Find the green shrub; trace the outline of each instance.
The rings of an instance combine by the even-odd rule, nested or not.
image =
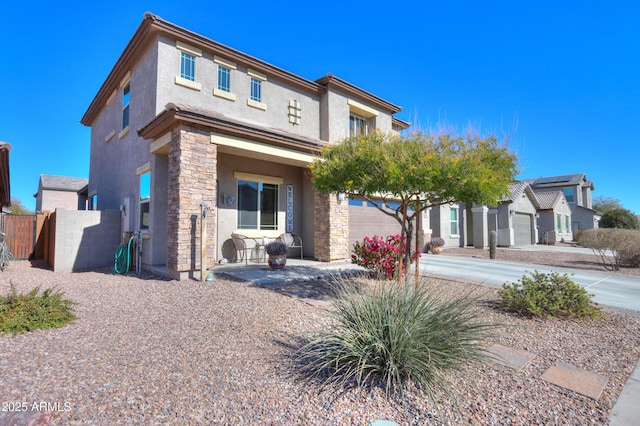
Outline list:
[[[494,333],[495,326],[480,321],[477,298],[466,296],[451,300],[445,300],[431,294],[424,282],[417,284],[397,284],[369,281],[365,289],[360,292],[343,283],[337,292],[336,310],[332,312],[335,326],[301,347],[296,354],[302,372],[311,378],[322,379],[324,385],[329,384],[360,387],[379,386],[388,395],[403,391],[407,385],[413,385],[425,392],[435,406],[438,390],[450,395],[445,373],[459,371],[470,363],[482,361],[487,356],[482,342]]]
[[[72,311],[73,301],[64,298],[62,293],[51,288],[46,289],[39,297],[40,287],[36,287],[27,294],[17,293],[15,286],[11,284],[10,291],[7,296],[0,296],[0,333],[11,333],[16,334],[23,333],[37,329],[46,329],[62,327],[76,318]]]
[[[571,280],[567,274],[560,275],[556,272],[545,274],[534,270],[530,276],[525,275],[516,283],[504,283],[498,293],[499,297],[498,304],[507,310],[528,316],[543,317],[561,317],[594,318],[601,315],[601,309],[591,302],[592,296],[585,289]]]
[[[620,266],[635,267],[640,267],[640,231],[636,230],[622,229],[606,229],[601,228],[586,230],[581,233],[578,241],[582,246],[593,249],[594,254],[599,256],[606,270],[619,270]]]

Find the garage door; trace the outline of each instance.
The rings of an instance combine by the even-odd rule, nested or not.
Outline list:
[[[382,236],[399,234],[401,230],[400,224],[393,218],[381,212],[374,205],[363,200],[349,200],[349,236],[350,252],[356,241],[361,241],[367,236],[372,237],[375,235]]]
[[[514,245],[517,246],[532,245],[532,216],[528,214],[516,213],[514,217],[513,223],[514,231]]]

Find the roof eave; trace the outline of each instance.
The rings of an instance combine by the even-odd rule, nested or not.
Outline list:
[[[316,80],[316,83],[326,86],[334,86],[339,89],[350,95],[358,97],[375,105],[392,114],[402,111],[402,107],[399,106],[385,100],[346,81],[341,79],[330,73]]]

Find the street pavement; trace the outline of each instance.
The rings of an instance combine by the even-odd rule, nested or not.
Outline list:
[[[613,307],[640,311],[640,279],[613,273],[604,273],[528,264],[520,264],[495,260],[466,257],[439,255],[426,255],[421,257],[420,264],[420,272],[422,276],[440,276],[470,281],[493,287],[499,287],[506,282],[515,282],[523,276],[536,270],[543,273],[558,272],[562,274],[567,273],[574,282],[586,288],[588,292],[594,295],[593,300],[599,304]]]

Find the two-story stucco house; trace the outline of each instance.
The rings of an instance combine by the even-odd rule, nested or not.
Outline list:
[[[400,131],[410,125],[394,117],[402,108],[330,74],[316,80],[309,80],[147,13],[80,121],[91,128],[90,169],[88,191],[90,209],[117,209],[121,210],[123,234],[140,231],[143,237],[142,262],[144,267],[165,269],[171,277],[179,279],[196,276],[200,268],[201,246],[206,250],[206,267],[233,255],[227,251],[232,232],[258,238],[274,238],[287,231],[303,237],[305,253],[322,262],[349,258],[349,214],[357,208],[337,194],[321,195],[312,188],[308,167],[324,147],[354,133],[378,129],[384,132]],[[205,242],[200,241],[202,222],[206,225]]]
[[[570,175],[553,176],[527,180],[536,194],[537,193],[557,191],[563,192],[571,210],[571,230],[574,231],[598,228],[601,215],[592,208],[592,193],[595,188],[593,182],[587,179],[586,174],[572,174]]]

